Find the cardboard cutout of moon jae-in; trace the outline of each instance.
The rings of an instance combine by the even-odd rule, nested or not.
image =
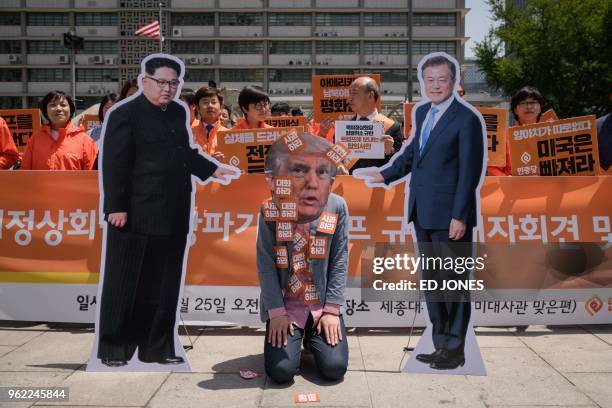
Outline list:
[[[100,277],[98,287],[94,345],[86,371],[191,371],[178,334],[179,300],[183,292],[189,247],[188,242],[194,240],[192,231],[196,184],[205,184],[211,181],[227,184],[241,174],[235,167],[224,165],[205,153],[194,142],[189,123],[189,108],[179,98],[185,70],[184,63],[173,55],[153,54],[142,60],[137,93],[111,106],[103,123],[100,142],[99,171],[100,211],[103,234]]]

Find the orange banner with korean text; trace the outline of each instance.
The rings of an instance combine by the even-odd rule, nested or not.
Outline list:
[[[221,152],[225,155],[224,162],[239,168],[245,173],[264,173],[265,157],[270,146],[275,141],[293,130],[298,131],[303,131],[304,127],[283,127],[281,128],[272,128],[233,130],[221,131],[217,133],[217,151]]]
[[[590,176],[599,174],[600,167],[599,162],[596,121],[594,115],[590,115],[553,121],[541,122],[531,125],[513,127],[509,129],[508,133],[512,167],[512,174],[516,176]]]
[[[0,173],[0,273],[0,283],[97,283],[100,265],[102,231],[99,221],[98,181],[96,172],[59,172],[22,171]],[[477,234],[479,241],[494,243],[549,242],[579,242],[612,243],[611,206],[612,177],[608,176],[543,178],[487,177],[481,189],[482,222]],[[194,233],[188,259],[186,285],[258,286],[255,252],[257,229],[257,215],[261,204],[270,194],[262,174],[246,174],[228,186],[215,184],[198,187],[194,212]],[[350,217],[349,276],[360,276],[362,246],[374,242],[411,243],[410,229],[403,220],[404,194],[403,184],[387,190],[367,188],[362,182],[350,176],[338,176],[332,191],[344,197],[348,205]]]
[[[270,116],[265,119],[265,123],[276,128],[287,127],[301,127],[305,129],[308,123],[304,116]]]
[[[486,127],[488,144],[488,166],[495,166],[503,168],[506,164],[506,149],[507,127],[507,110],[502,108],[490,108],[478,107],[477,109],[482,115],[484,119]]]
[[[86,131],[93,129],[95,127],[100,125],[100,121],[98,115],[96,114],[86,114],[81,117],[81,121],[80,124],[84,127]]]
[[[37,109],[8,109],[6,110],[0,110],[0,115],[6,122],[12,135],[19,152],[23,153],[31,136],[41,128],[41,120],[40,111]]]
[[[314,121],[319,123],[328,118],[335,120],[340,120],[347,119],[354,115],[348,104],[349,86],[356,78],[364,76],[370,77],[376,81],[382,93],[382,87],[380,74],[370,74],[365,73],[361,74],[333,75],[312,75],[312,108]],[[382,110],[382,98],[379,96],[377,103],[377,108],[380,113]]]

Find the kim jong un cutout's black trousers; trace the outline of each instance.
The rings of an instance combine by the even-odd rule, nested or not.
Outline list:
[[[98,358],[129,361],[138,346],[138,357],[140,361],[151,362],[175,356],[174,341],[174,330],[186,240],[186,235],[159,236],[138,234],[121,230],[109,224],[107,232],[105,268],[100,310]]]

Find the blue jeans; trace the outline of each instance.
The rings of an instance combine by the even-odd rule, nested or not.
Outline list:
[[[313,318],[310,314],[304,329],[294,326],[294,336],[288,333],[287,346],[279,348],[275,347],[268,343],[269,319],[266,324],[266,330],[264,352],[265,368],[268,376],[278,383],[290,382],[295,374],[299,371],[302,340],[305,335],[315,359],[317,367],[323,378],[332,381],[340,380],[347,370],[348,362],[348,346],[345,327],[342,315],[340,317],[340,324],[342,339],[336,346],[332,347],[326,341],[324,332],[317,334],[316,327],[313,326]]]

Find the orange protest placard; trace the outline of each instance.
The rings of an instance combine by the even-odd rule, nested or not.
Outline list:
[[[265,123],[276,128],[291,127],[301,127],[305,129],[307,125],[307,119],[303,116],[272,116],[265,119]]]
[[[225,162],[241,169],[243,173],[264,173],[264,168],[265,156],[270,145],[275,141],[293,131],[303,131],[303,128],[295,128],[277,128],[255,129],[233,130],[222,131],[218,132],[217,137],[218,144],[217,150],[225,154]]]
[[[84,127],[86,131],[90,130],[99,125],[100,125],[100,123],[98,115],[94,114],[86,114],[81,117],[81,121],[80,124]]]
[[[507,127],[507,113],[506,109],[498,108],[488,108],[478,107],[477,109],[482,115],[485,121],[488,144],[488,166],[493,166],[504,167],[506,164],[506,149]]]
[[[333,75],[312,75],[312,102],[314,121],[321,122],[327,118],[331,118],[335,120],[348,119],[354,115],[351,110],[348,104],[349,85],[357,78],[363,76],[368,76],[375,80],[382,92],[380,74],[361,74]],[[377,108],[380,113],[381,110],[381,98],[379,97],[377,104]]]
[[[415,103],[407,102],[409,103],[404,103],[404,138],[407,139],[410,137],[412,129],[412,119],[411,115],[413,109],[416,104]]]
[[[512,169],[512,174],[518,176],[572,176],[577,175],[581,176],[598,175],[600,169],[598,156],[596,123],[594,115],[590,115],[534,124],[532,125],[513,127],[509,129],[509,135]]]
[[[40,111],[37,109],[11,109],[9,110],[0,110],[0,115],[6,122],[13,136],[14,141],[20,153],[24,151],[30,138],[34,132],[37,132],[41,126],[41,120]]]
[[[555,111],[552,108],[541,114],[540,121],[543,122],[550,121],[554,121],[559,120],[559,119]]]

